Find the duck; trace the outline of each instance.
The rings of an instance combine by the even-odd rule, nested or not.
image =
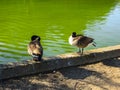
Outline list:
[[[90,44],[91,44],[95,47],[96,47],[96,43],[95,43],[93,38],[85,36],[80,34],[76,34],[76,32],[72,32],[72,34],[69,38],[69,44],[73,46],[75,46],[79,48],[79,51],[77,51],[81,53],[82,56],[83,54],[84,48],[88,46]]]
[[[32,38],[31,39],[30,43],[29,43],[27,48],[28,50],[29,56],[30,54],[33,58],[33,60],[38,61],[42,61],[43,52],[43,48],[40,42],[41,39],[40,36],[34,35],[30,37]]]

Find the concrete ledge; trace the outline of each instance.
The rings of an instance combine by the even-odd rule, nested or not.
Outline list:
[[[2,64],[0,66],[0,80],[4,79],[8,79],[9,78],[23,76],[27,75],[36,74],[41,72],[45,72],[48,71],[62,68],[72,66],[81,65],[85,64],[92,63],[106,59],[118,57],[120,56],[120,45],[115,45],[117,46],[113,46],[102,48],[91,50],[84,52],[84,55],[82,56],[78,53],[73,53],[63,54],[51,57],[43,58],[43,62],[37,62],[30,60],[19,62],[14,63]]]

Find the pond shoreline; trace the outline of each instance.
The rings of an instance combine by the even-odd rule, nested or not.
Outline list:
[[[104,60],[100,62],[88,65],[82,66],[71,67],[58,70],[54,72],[46,73],[40,73],[35,75],[23,77],[15,78],[7,80],[4,80],[0,82],[0,90],[119,90],[120,86],[120,73],[119,75],[120,69],[120,58],[116,58],[114,59]]]
[[[8,79],[10,78],[23,76],[35,74],[40,73],[51,71],[57,70],[62,68],[81,65],[86,64],[94,63],[100,61],[107,59],[119,57],[120,55],[120,45],[118,45],[114,46],[107,47],[96,49],[90,50],[85,52],[84,55],[82,55],[79,53],[73,53],[58,55],[53,57],[43,58],[43,62],[37,62],[30,60],[22,62],[12,63],[2,65],[1,63],[0,67],[0,77],[1,81],[3,79]]]

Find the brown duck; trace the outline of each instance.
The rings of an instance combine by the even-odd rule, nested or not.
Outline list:
[[[83,51],[85,47],[87,47],[91,42],[92,44],[92,45],[96,47],[95,43],[96,44],[94,41],[94,39],[86,36],[81,35],[77,35],[76,32],[73,32],[71,36],[69,38],[69,44],[75,46],[77,46],[79,49],[79,53],[80,51],[82,55],[83,53]],[[80,49],[81,47],[81,51]]]
[[[28,46],[28,52],[33,58],[33,60],[37,61],[41,61],[41,59],[43,55],[43,50],[42,46],[40,42],[41,38],[39,36],[35,35],[34,34],[31,38],[31,41]]]

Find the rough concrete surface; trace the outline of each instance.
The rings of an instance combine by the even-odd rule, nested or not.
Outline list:
[[[1,80],[0,83],[0,90],[120,90],[120,58],[113,58],[115,59],[104,60],[100,62],[95,63],[87,65],[80,66],[74,67],[63,68],[59,70],[55,71],[53,71],[46,73],[40,73],[36,75],[29,76],[16,78],[7,80]]]
[[[55,56],[49,57],[44,58],[46,57],[44,57],[42,62],[38,62],[31,60],[23,60],[25,61],[11,63],[10,61],[9,63],[2,65],[4,64],[0,64],[0,80],[5,79],[16,77],[24,76],[28,75],[35,74],[43,72],[45,72],[49,71],[63,68],[67,67],[80,65],[96,62],[106,59],[118,57],[120,56],[120,45],[115,45],[117,46],[112,46],[100,48],[91,50],[84,52],[84,54],[82,55],[79,53],[68,53]]]

